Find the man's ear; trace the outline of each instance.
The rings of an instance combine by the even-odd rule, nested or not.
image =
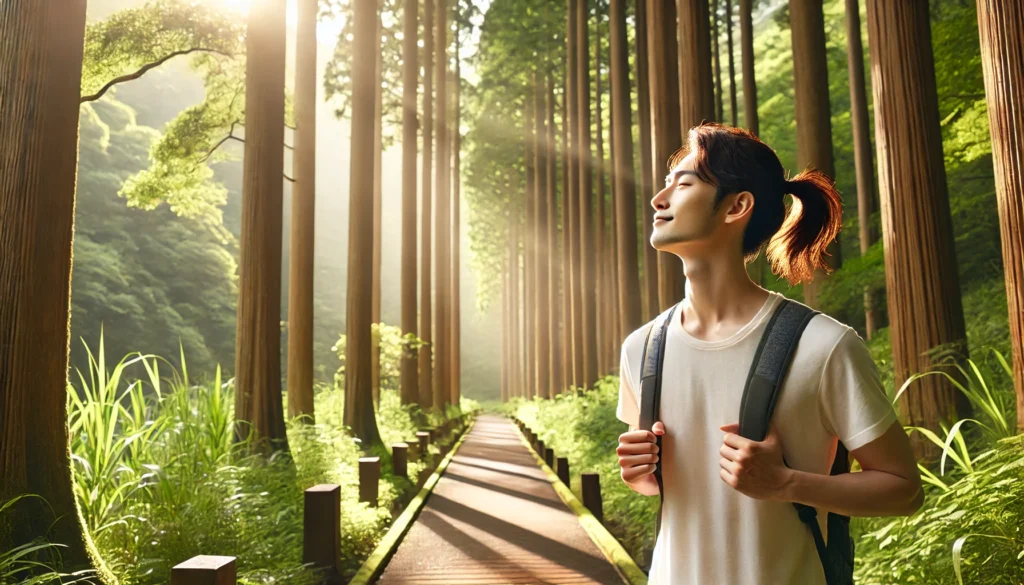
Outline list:
[[[725,219],[725,223],[732,223],[744,221],[752,214],[755,202],[752,193],[748,191],[743,191],[729,196],[729,201]]]

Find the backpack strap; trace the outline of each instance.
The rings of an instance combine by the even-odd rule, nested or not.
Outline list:
[[[662,374],[667,334],[668,329],[679,305],[675,305],[670,309],[664,312],[655,319],[648,332],[641,362],[639,429],[651,431],[654,423],[658,420],[660,408],[660,396],[662,385]],[[659,448],[659,457],[654,473],[659,489],[659,507],[656,525],[656,535],[660,533],[663,499],[662,460],[660,455],[661,437],[656,435],[656,444]]]

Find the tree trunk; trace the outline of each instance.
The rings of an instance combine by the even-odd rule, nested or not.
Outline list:
[[[654,210],[649,201],[654,195],[654,166],[652,162],[652,149],[651,100],[648,61],[649,57],[647,2],[643,0],[635,0],[635,11],[638,116],[640,147],[640,165],[639,196],[643,226],[643,251],[644,265],[642,300],[643,310],[642,322],[650,321],[658,314],[658,253],[650,243],[653,232]]]
[[[382,192],[382,118],[383,98],[381,81],[382,67],[382,56],[378,50],[375,60],[375,77],[377,84],[375,88],[374,108],[373,155],[373,236],[371,294],[371,322],[378,325],[378,334],[371,337],[371,384],[373,400],[375,407],[379,405],[380,382],[380,334],[379,327],[381,320],[381,264]],[[380,38],[382,27],[380,12],[381,0],[376,0],[378,8],[376,28],[376,38]]]
[[[373,274],[371,262],[373,247],[373,151],[364,147],[373,143],[374,130],[375,90],[380,84],[380,78],[376,76],[375,55],[378,51],[375,37],[378,12],[378,0],[354,0],[353,19],[352,91],[349,240],[346,329],[345,398],[344,422],[361,441],[364,447],[381,444],[381,440],[375,419],[371,383],[371,314],[372,304],[370,280]]]
[[[461,223],[460,219],[461,175],[461,136],[460,132],[461,112],[461,70],[459,29],[457,25],[455,33],[455,62],[453,88],[453,110],[452,139],[453,143],[452,170],[452,245],[451,336],[451,372],[452,404],[459,405],[461,401],[461,254]]]
[[[420,338],[425,342],[419,351],[419,403],[421,408],[425,410],[433,406],[433,357],[435,345],[432,329],[432,195],[433,164],[432,159],[433,135],[433,63],[434,59],[433,22],[434,7],[436,0],[424,0],[424,56],[422,69],[424,81],[423,110],[423,135],[422,174],[421,187],[422,193],[421,216],[422,226],[420,256],[421,263],[420,276]]]
[[[280,375],[282,218],[285,64],[285,0],[263,0],[253,3],[250,9],[246,42],[247,57],[246,78],[246,138],[243,171],[238,314],[236,335],[235,394],[236,432],[241,439],[251,435],[260,450],[288,450],[283,410]]]
[[[633,153],[632,134],[630,130],[631,112],[625,0],[611,0],[610,9],[611,76],[612,94],[612,125],[615,129],[612,147],[614,164],[618,278],[619,286],[617,313],[619,317],[621,339],[641,326],[637,243],[636,193],[633,172]]]
[[[797,169],[816,168],[831,178],[835,177],[831,131],[827,58],[825,41],[822,0],[791,0],[790,7],[794,86],[796,109],[797,143]],[[803,285],[805,303],[812,307],[818,306],[817,296],[826,274],[818,269],[814,276],[814,280]],[[837,239],[827,247],[827,263],[834,269],[840,266],[839,246]]]
[[[715,121],[722,122],[724,118],[723,93],[722,89],[720,58],[720,37],[719,33],[717,4],[718,0],[712,0],[715,4],[712,14],[712,32],[711,43],[713,60],[714,92],[715,107],[714,116]],[[681,38],[680,43],[686,43]],[[684,55],[679,55],[682,61]],[[681,81],[682,79],[686,76],[681,76]],[[699,26],[698,22],[694,24]]]
[[[520,259],[520,219],[519,214],[514,212],[515,207],[509,217],[511,232],[509,254],[511,281],[511,348],[510,396],[515,397],[523,396],[523,377],[521,319],[521,299],[520,276],[521,272]]]
[[[735,78],[735,70],[733,44],[732,0],[725,0],[725,9],[727,45],[728,54],[727,57],[728,67],[731,115],[730,123],[734,127],[738,125],[737,100],[737,96]]]
[[[757,108],[757,93],[754,60],[752,21],[752,0],[739,0],[740,25],[741,37],[741,59],[743,90],[745,114],[745,123],[749,131],[755,135],[759,135],[759,122]]]
[[[574,127],[570,118],[570,108],[575,108],[575,98],[571,91],[574,77],[573,70],[575,51],[567,45],[568,58],[564,78],[565,91],[562,102],[562,127],[563,183],[561,205],[562,241],[562,269],[560,294],[562,301],[563,322],[562,331],[562,379],[561,392],[567,391],[574,383],[574,368],[575,360],[573,322],[574,301],[572,284],[573,275],[571,226],[573,216],[570,212],[573,206],[578,178],[571,174],[576,162],[575,157],[571,154],[570,133]],[[574,37],[573,12],[569,11],[569,38]]]
[[[416,230],[417,208],[416,198],[417,192],[417,106],[416,102],[418,87],[418,5],[417,0],[405,0],[403,18],[403,135],[402,152],[403,156],[402,195],[402,278],[401,282],[402,308],[402,334],[417,334],[417,317],[416,294],[417,272],[416,266],[417,254]],[[401,401],[402,405],[418,403],[418,382],[416,357],[415,352],[403,346],[400,375]]]
[[[1024,161],[1020,156],[1024,143],[1024,7],[1014,0],[978,0],[979,27],[994,163],[1011,337],[1013,369],[1017,400],[1017,432],[1024,430]]]
[[[315,33],[317,21],[317,0],[299,0],[296,38],[295,111],[297,128],[294,133],[293,176],[291,226],[290,235],[289,292],[287,337],[288,343],[287,390],[290,417],[307,415],[307,422],[314,423],[313,378],[313,313],[316,168],[315,162],[317,86],[317,51]]]
[[[434,322],[435,326],[435,363],[433,375],[433,406],[443,411],[446,405],[450,403],[450,343],[451,337],[450,314],[450,261],[450,216],[451,212],[449,184],[451,171],[450,146],[450,130],[448,118],[449,98],[447,84],[448,62],[448,0],[440,0],[435,15],[436,58],[434,63],[435,69],[437,105],[437,153],[435,175],[436,214],[435,221],[435,270],[437,282]]]
[[[873,155],[867,105],[860,18],[858,0],[846,0],[846,24],[852,131],[853,136],[857,185],[859,236],[861,255],[865,254],[870,246],[876,241],[878,236],[872,228],[871,219],[875,201]],[[877,317],[871,290],[865,286],[864,295],[867,339],[871,339],[877,327]]]
[[[584,359],[583,296],[581,254],[581,182],[585,167],[582,163],[581,110],[589,107],[589,92],[580,84],[579,69],[580,39],[577,21],[581,1],[585,4],[587,0],[569,0],[568,29],[569,54],[567,61],[569,83],[571,140],[570,153],[570,185],[569,208],[571,279],[572,321],[573,386],[584,386]],[[589,140],[587,140],[587,151],[589,154]],[[586,130],[589,132],[589,116]],[[586,55],[586,48],[581,51]]]
[[[24,499],[4,514],[0,528],[0,550],[7,551],[42,537],[66,546],[59,551],[66,570],[97,568],[100,581],[113,584],[113,576],[105,569],[81,521],[73,493],[67,421],[67,388],[70,288],[75,207],[79,105],[87,2],[40,1],[7,3],[0,12],[0,157],[0,309],[0,503],[26,493],[41,497]]]
[[[561,301],[558,287],[559,269],[557,215],[557,159],[555,135],[555,109],[556,105],[554,84],[550,72],[546,76],[547,86],[547,132],[545,141],[547,154],[547,237],[548,301],[549,310],[548,335],[551,342],[550,351],[547,352],[549,363],[548,395],[553,398],[557,393],[562,380],[561,341],[559,327]]]
[[[502,345],[500,399],[503,404],[509,400],[509,382],[508,378],[510,370],[509,366],[510,338],[511,329],[509,303],[510,295],[509,273],[510,267],[508,261],[509,253],[505,253],[504,269],[502,272],[501,309],[502,323],[502,335],[501,337]]]
[[[596,116],[596,163],[595,167],[596,183],[596,225],[594,259],[596,284],[594,294],[596,309],[596,325],[595,330],[597,349],[597,375],[603,375],[607,370],[607,347],[610,330],[608,319],[608,287],[609,277],[607,273],[609,256],[605,195],[605,172],[604,139],[601,73],[601,16],[599,7],[595,7],[595,40],[594,49],[595,95],[594,104]]]
[[[535,198],[536,184],[534,144],[534,109],[533,89],[532,85],[527,88],[524,96],[523,141],[525,180],[525,188],[522,207],[524,223],[523,244],[523,286],[524,290],[523,307],[523,334],[525,377],[525,397],[532,398],[536,393],[535,379],[536,367],[534,352],[535,348],[536,312],[535,263],[536,237]]]
[[[550,333],[549,329],[550,313],[549,292],[546,239],[548,234],[547,195],[547,155],[545,121],[547,117],[543,78],[535,72],[534,95],[534,166],[535,178],[534,182],[535,230],[534,234],[535,250],[534,254],[535,266],[535,329],[533,338],[535,365],[535,395],[544,398],[550,398]]]
[[[582,335],[583,362],[581,383],[584,388],[591,388],[596,381],[598,373],[596,334],[595,330],[596,318],[595,296],[596,292],[594,225],[593,208],[592,159],[590,133],[591,129],[590,110],[591,97],[590,92],[588,9],[588,0],[580,0],[577,5],[577,54],[579,137],[579,180],[580,263]]]
[[[926,352],[939,345],[953,343],[966,355],[965,329],[942,149],[928,8],[924,2],[909,3],[868,0],[867,11],[871,59],[881,211],[883,230],[890,329],[894,361],[894,383],[899,388],[911,373],[925,371],[934,364]],[[900,402],[906,424],[938,430],[940,421],[967,415],[970,405],[943,376],[929,376],[917,381]],[[915,439],[917,454],[934,453],[923,440]]]

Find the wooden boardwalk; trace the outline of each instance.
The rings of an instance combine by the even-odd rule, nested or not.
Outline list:
[[[458,450],[377,582],[382,585],[440,585],[577,584],[621,585],[626,582],[593,542],[575,515],[560,498],[520,437],[519,431],[511,421],[499,416],[481,414]]]

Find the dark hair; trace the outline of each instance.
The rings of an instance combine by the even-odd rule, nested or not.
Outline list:
[[[704,123],[689,130],[687,146],[675,153],[670,162],[670,168],[675,167],[688,153],[694,153],[696,174],[704,181],[717,187],[715,202],[716,208],[727,195],[744,191],[752,193],[755,200],[753,212],[743,236],[743,252],[746,262],[754,260],[767,241],[766,254],[773,271],[793,284],[811,280],[815,268],[830,271],[824,259],[826,247],[835,239],[841,226],[841,198],[831,179],[819,171],[808,168],[789,181],[776,152],[748,131],[713,123]],[[787,193],[794,196],[788,212],[783,198]]]

